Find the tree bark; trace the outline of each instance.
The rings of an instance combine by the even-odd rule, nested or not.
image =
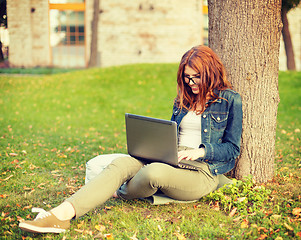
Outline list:
[[[99,11],[99,4],[100,0],[94,0],[93,3],[93,7],[94,11],[93,14],[93,18],[91,26],[92,30],[91,35],[90,56],[88,67],[96,67],[97,65],[98,44],[98,40],[97,42],[98,36],[98,29]]]
[[[283,25],[282,33],[285,49],[287,60],[287,69],[290,70],[296,70],[294,55],[293,46],[289,29],[289,25],[287,17],[287,12],[288,12],[286,8],[282,8],[281,13],[281,17]]]
[[[279,98],[278,89],[279,51],[281,30],[282,26],[281,21],[281,0],[243,0],[239,1],[233,0],[208,0],[209,32],[209,46],[219,55],[227,70],[229,79],[235,90],[241,94],[243,102],[243,128],[241,153],[236,163],[236,166],[232,173],[233,176],[240,179],[251,174],[256,182],[265,182],[273,178],[274,172],[275,143],[276,121]]]

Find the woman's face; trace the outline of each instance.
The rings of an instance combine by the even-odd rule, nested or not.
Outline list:
[[[199,93],[199,89],[200,77],[199,73],[198,73],[190,67],[189,66],[185,66],[184,73],[184,80],[190,87],[193,93],[193,94],[197,95]]]

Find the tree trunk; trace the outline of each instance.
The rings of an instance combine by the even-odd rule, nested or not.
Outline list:
[[[4,57],[2,49],[2,43],[0,40],[0,62],[4,60]]]
[[[283,25],[282,34],[285,48],[287,59],[287,69],[290,70],[296,70],[294,55],[293,47],[289,29],[289,25],[287,17],[287,9],[283,8],[282,7],[281,13],[281,17]]]
[[[235,90],[241,94],[243,102],[243,128],[241,154],[237,161],[236,166],[232,173],[233,176],[240,179],[251,174],[257,182],[265,182],[273,178],[274,171],[276,119],[279,99],[278,88],[279,52],[281,28],[281,0],[243,0],[239,1],[233,0],[208,0],[209,32],[209,45],[221,58],[227,70],[229,79]]]
[[[93,3],[93,9],[94,9],[92,22],[91,27],[91,38],[90,53],[90,57],[88,65],[88,67],[96,67],[97,65],[97,59],[98,49],[97,45],[98,45],[97,41],[98,37],[98,29],[99,11],[99,0],[94,0]]]

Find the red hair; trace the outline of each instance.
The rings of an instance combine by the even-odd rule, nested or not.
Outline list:
[[[209,47],[200,45],[192,48],[184,54],[179,65],[177,76],[177,94],[176,101],[181,109],[184,108],[188,110],[192,110],[196,111],[197,105],[201,107],[201,111],[197,112],[202,112],[207,108],[206,103],[209,99],[213,101],[219,98],[217,94],[212,91],[215,90],[223,90],[228,89],[232,87],[226,76],[226,70],[218,56]],[[197,95],[193,94],[191,89],[189,85],[184,81],[184,72],[187,65],[200,75],[199,92]]]

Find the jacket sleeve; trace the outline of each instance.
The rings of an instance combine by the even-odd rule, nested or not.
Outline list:
[[[229,103],[229,111],[227,123],[221,143],[204,143],[199,146],[205,148],[205,156],[199,159],[213,164],[218,164],[218,162],[227,162],[237,158],[240,153],[241,138],[242,130],[242,119],[243,115],[242,110],[242,103],[241,96],[237,93],[232,95],[231,99],[228,99]]]

